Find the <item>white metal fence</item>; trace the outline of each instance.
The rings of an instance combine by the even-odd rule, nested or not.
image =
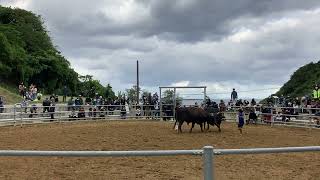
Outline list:
[[[320,108],[293,107],[279,107],[257,106],[244,106],[238,107],[234,106],[232,107],[228,107],[228,111],[224,112],[227,121],[235,122],[237,119],[237,113],[240,108],[244,110],[245,114],[245,119],[248,120],[249,113],[251,109],[258,115],[257,124],[267,124],[272,126],[276,125],[283,126],[299,127],[310,128],[315,128],[320,129]]]
[[[6,106],[1,109],[0,116],[0,125],[18,125],[39,123],[52,122],[56,121],[61,122],[65,121],[80,120],[129,119],[173,119],[174,117],[173,104],[164,104],[160,112],[160,107],[149,105],[94,105],[70,106],[59,104],[52,106],[45,107],[40,104],[25,106],[18,104],[13,106]],[[320,108],[306,108],[302,107],[298,108],[288,107],[265,107],[261,106],[255,107],[246,106],[238,107],[233,106],[227,107],[227,111],[224,112],[227,121],[235,122],[237,119],[237,110],[240,108],[249,110],[252,109],[257,112],[259,124],[280,125],[299,127],[316,128],[320,129],[320,116],[316,115],[317,112],[320,112]],[[264,113],[263,109],[267,109],[268,111]],[[246,114],[246,119],[248,119],[248,111]]]
[[[115,119],[133,119],[131,118],[140,119],[160,119],[160,109],[152,105],[86,105],[76,106],[74,105],[70,106],[59,104],[52,106],[43,106],[39,104],[25,106],[18,104],[11,106],[6,106],[2,108],[2,113],[0,113],[0,125],[18,125],[38,123],[51,122],[58,121],[58,122],[78,120],[92,120]],[[172,110],[168,110],[164,109],[162,113],[163,114],[162,118],[173,118]]]
[[[37,157],[42,156],[50,157],[54,156],[63,157],[121,157],[144,156],[167,156],[190,155],[195,155],[203,157],[203,175],[205,180],[215,180],[214,161],[214,157],[217,155],[245,154],[255,154],[278,153],[283,153],[306,152],[313,152],[320,151],[320,146],[294,147],[270,148],[262,148],[240,149],[215,149],[211,146],[206,146],[199,150],[168,150],[146,151],[35,151],[13,150],[0,150],[0,156],[12,156]]]

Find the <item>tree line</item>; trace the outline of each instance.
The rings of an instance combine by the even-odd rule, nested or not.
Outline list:
[[[312,91],[315,85],[320,85],[320,61],[316,62],[317,63],[312,62],[301,67],[292,74],[290,80],[284,84],[276,94],[276,95],[281,96],[281,95],[293,97],[298,97],[307,96],[311,97]]]
[[[0,84],[7,86],[15,87],[22,82],[27,85],[34,84],[39,88],[42,94],[62,94],[64,86],[67,86],[70,96],[81,94],[85,96],[93,96],[93,93],[98,93],[101,95],[113,98],[115,95],[110,84],[104,87],[99,81],[94,79],[89,75],[81,76],[73,69],[71,67],[69,62],[53,44],[51,40],[40,16],[28,11],[16,8],[14,9],[0,6]]]

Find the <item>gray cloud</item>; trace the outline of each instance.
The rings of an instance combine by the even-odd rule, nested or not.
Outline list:
[[[319,32],[320,28],[314,25],[320,23],[320,1],[316,0],[303,1],[297,0],[263,0],[259,1],[253,0],[224,1],[212,0],[179,0],[175,1],[163,0],[125,0],[121,1],[99,0],[94,3],[85,0],[71,1],[28,0],[24,7],[42,15],[54,41],[65,56],[70,60],[73,67],[82,74],[92,74],[102,82],[106,83],[110,82],[117,90],[122,90],[133,84],[135,80],[135,60],[141,60],[141,81],[145,88],[154,89],[160,85],[169,85],[184,81],[192,85],[206,84],[213,91],[228,91],[233,87],[245,90],[257,87],[256,89],[276,87],[287,81],[291,73],[300,66],[317,59],[320,55],[318,42],[320,38]],[[253,95],[263,97],[271,91]]]

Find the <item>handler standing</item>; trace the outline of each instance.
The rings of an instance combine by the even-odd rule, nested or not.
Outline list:
[[[239,109],[238,118],[238,128],[240,132],[240,134],[242,134],[242,130],[244,123],[244,114],[242,109]]]
[[[235,88],[233,88],[233,91],[231,93],[231,99],[233,103],[234,104],[235,104],[238,98],[238,95],[236,91],[235,92]]]

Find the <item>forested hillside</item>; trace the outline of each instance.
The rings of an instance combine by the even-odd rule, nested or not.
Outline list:
[[[92,77],[86,78],[81,77],[70,66],[70,64],[67,60],[56,48],[53,44],[43,24],[41,17],[25,10],[8,8],[0,6],[0,83],[13,87],[17,87],[20,82],[24,82],[26,85],[35,84],[42,93],[49,94],[62,92],[62,88],[66,85],[71,95],[74,95],[80,93],[89,93],[88,90],[97,90],[102,93],[108,90]],[[108,86],[110,92],[111,85]]]
[[[275,94],[279,95],[282,95],[294,97],[300,97],[305,95],[309,95],[310,96],[312,91],[315,84],[320,84],[320,61],[316,63],[310,63],[300,68],[296,71],[293,74],[288,82],[283,85],[280,90]]]

